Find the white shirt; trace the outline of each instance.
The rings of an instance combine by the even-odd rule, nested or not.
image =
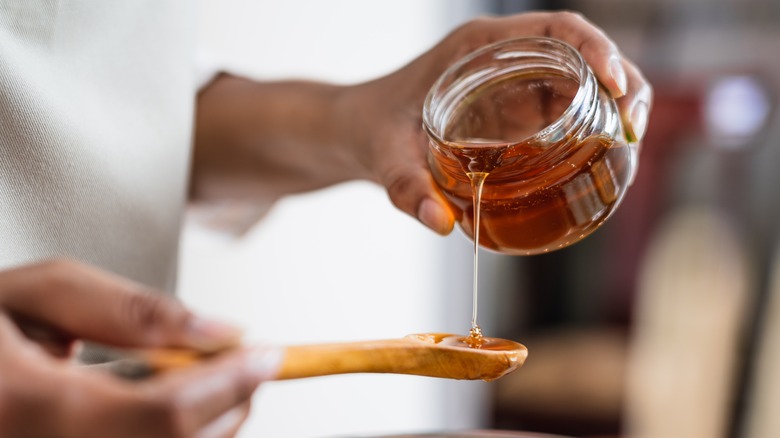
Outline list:
[[[196,2],[189,0],[0,0],[0,269],[52,257],[69,257],[89,263],[157,288],[174,290],[179,232],[186,195],[194,109],[195,88],[194,55],[196,24]]]

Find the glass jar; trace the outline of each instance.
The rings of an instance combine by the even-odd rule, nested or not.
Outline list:
[[[527,255],[547,252],[571,245],[593,232],[608,218],[621,201],[636,172],[638,147],[626,140],[616,103],[600,85],[581,55],[569,45],[550,38],[521,38],[496,43],[473,52],[447,69],[430,90],[423,107],[423,126],[429,137],[429,164],[434,180],[456,214],[459,227],[474,240],[474,223],[479,222],[478,240],[482,247],[506,254]],[[482,197],[477,210],[475,199]]]

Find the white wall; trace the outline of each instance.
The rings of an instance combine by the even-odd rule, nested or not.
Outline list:
[[[390,338],[416,332],[468,330],[471,277],[469,243],[459,232],[446,240],[436,236],[392,207],[382,189],[365,183],[351,183],[314,193],[290,197],[280,202],[243,240],[233,240],[212,234],[188,222],[183,238],[180,289],[182,298],[196,309],[246,326],[250,339],[282,344]],[[284,1],[214,0],[202,2],[201,31],[202,46],[232,67],[261,78],[300,77],[347,83],[368,79],[397,68],[433,44],[471,9],[468,1],[427,0],[363,1]],[[485,406],[483,382],[456,382],[407,376],[353,375],[266,384],[255,399],[253,414],[241,436],[249,437],[319,437],[468,428],[481,426]],[[445,282],[446,275],[462,276],[462,280]]]

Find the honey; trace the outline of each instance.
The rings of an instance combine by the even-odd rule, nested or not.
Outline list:
[[[460,339],[460,341],[466,345],[471,348],[482,348],[486,342],[486,338],[483,336],[481,327],[476,323],[476,311],[477,307],[476,305],[473,307],[474,311],[474,315],[472,319],[472,326],[468,336]],[[475,304],[478,297],[475,289],[474,296]]]
[[[483,247],[507,254],[526,255],[543,253],[569,246],[595,231],[607,218],[618,204],[630,178],[630,150],[625,143],[597,135],[581,140],[570,140],[557,146],[568,148],[566,158],[553,165],[544,162],[535,163],[533,158],[541,153],[529,144],[478,146],[472,146],[465,143],[442,145],[431,155],[430,166],[434,177],[447,201],[457,213],[457,220],[463,231]],[[471,180],[462,163],[467,160],[484,162],[485,168],[490,170],[481,181],[479,193],[475,192]]]
[[[501,338],[487,337],[480,335],[480,341],[478,345],[472,345],[471,336],[464,337],[456,336],[447,337],[441,340],[442,345],[465,348],[474,348],[491,351],[513,351],[517,350],[517,343],[513,341]]]

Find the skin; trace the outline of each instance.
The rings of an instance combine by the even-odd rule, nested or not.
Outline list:
[[[394,73],[360,85],[342,86],[310,82],[257,82],[223,73],[199,94],[191,190],[193,201],[232,199],[269,202],[289,193],[310,190],[353,179],[369,180],[385,186],[393,204],[441,235],[453,229],[454,217],[433,185],[425,160],[427,141],[421,129],[421,112],[425,95],[434,81],[447,67],[468,52],[495,41],[522,36],[552,36],[578,48],[600,81],[617,99],[628,133],[639,141],[643,135],[652,98],[651,87],[638,70],[597,27],[575,13],[557,12],[479,19],[461,26],[430,50]],[[262,381],[272,377],[278,366],[278,355],[271,350],[235,348],[205,363],[135,383],[124,382],[99,369],[77,366],[69,358],[80,339],[127,347],[178,346],[210,351],[236,347],[241,332],[228,326],[196,317],[175,301],[94,268],[68,261],[53,261],[0,272],[0,437],[228,437],[234,435],[247,415],[251,394]]]

